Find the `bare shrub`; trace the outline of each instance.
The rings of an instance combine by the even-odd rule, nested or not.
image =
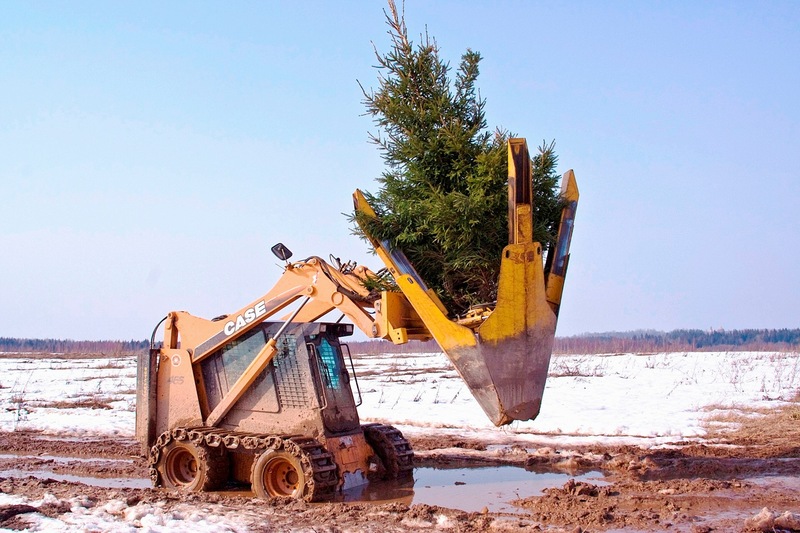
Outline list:
[[[604,363],[595,357],[587,356],[582,357],[564,356],[554,357],[552,361],[548,376],[552,378],[557,377],[601,377],[604,375],[603,370]]]

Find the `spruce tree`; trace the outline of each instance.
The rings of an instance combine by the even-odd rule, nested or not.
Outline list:
[[[363,91],[367,114],[372,116],[380,131],[370,135],[370,141],[378,146],[387,167],[378,181],[380,186],[376,193],[364,193],[380,219],[370,219],[353,215],[374,236],[403,251],[426,283],[436,291],[451,313],[460,314],[475,304],[496,300],[501,251],[508,242],[507,183],[508,176],[506,142],[511,135],[503,129],[488,130],[484,113],[485,104],[476,87],[481,55],[469,49],[463,54],[453,80],[449,64],[441,58],[436,41],[424,33],[418,46],[408,39],[404,18],[398,11],[393,0],[389,0],[389,12],[385,13],[391,39],[391,49],[384,55],[375,50],[379,72],[377,90]],[[546,248],[553,242],[562,206],[557,191],[558,180],[554,143],[543,143],[532,162],[535,238]]]

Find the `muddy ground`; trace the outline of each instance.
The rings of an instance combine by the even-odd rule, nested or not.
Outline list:
[[[418,465],[441,466],[512,463],[537,471],[561,471],[576,475],[590,470],[604,472],[603,483],[571,482],[544,491],[542,495],[515,501],[519,513],[467,512],[421,504],[409,505],[401,502],[308,504],[295,501],[266,502],[229,493],[177,494],[146,488],[103,489],[85,484],[28,477],[25,472],[46,472],[103,478],[136,479],[147,478],[147,470],[134,441],[125,439],[79,440],[27,433],[0,433],[0,471],[19,470],[14,475],[0,478],[0,491],[38,500],[48,493],[63,501],[34,508],[20,505],[0,507],[0,528],[25,529],[27,513],[36,512],[55,517],[71,511],[62,499],[82,497],[88,507],[117,499],[132,507],[145,501],[166,507],[189,503],[215,512],[235,510],[253,531],[415,531],[429,528],[462,531],[505,531],[528,530],[561,531],[800,531],[800,405],[769,413],[754,413],[740,420],[741,428],[733,433],[710,434],[705,443],[687,442],[660,449],[589,446],[559,450],[505,442],[501,453],[487,450],[486,443],[432,436],[411,440],[418,454]],[[771,511],[755,517],[765,507]]]

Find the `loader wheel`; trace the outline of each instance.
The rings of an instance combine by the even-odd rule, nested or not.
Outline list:
[[[166,488],[190,492],[209,491],[220,487],[228,479],[228,458],[223,448],[211,449],[203,445],[197,445],[189,441],[178,441],[174,440],[165,445],[156,464],[160,485]]]
[[[306,477],[299,459],[285,450],[268,450],[257,458],[253,465],[251,472],[252,489],[259,498],[267,499],[279,497],[288,497],[302,500],[306,495]]]

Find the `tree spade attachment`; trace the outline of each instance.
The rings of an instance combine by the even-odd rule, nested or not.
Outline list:
[[[508,141],[509,194],[508,211],[509,244],[503,249],[500,264],[497,301],[473,309],[464,317],[451,318],[436,294],[428,288],[403,252],[373,237],[362,224],[362,229],[391,274],[416,315],[413,319],[415,326],[421,321],[451,361],[485,412],[496,426],[506,425],[515,420],[533,420],[539,413],[553,345],[569,257],[569,249],[579,194],[573,170],[563,174],[561,192],[564,203],[556,243],[548,249],[545,260],[541,244],[532,240],[533,228],[531,182],[531,161],[525,139],[513,138]],[[366,216],[378,216],[358,189],[354,194],[355,210]],[[392,302],[403,307],[406,302],[384,297],[380,311],[385,316],[398,314],[387,308]],[[397,338],[404,338],[402,327],[391,333]]]

